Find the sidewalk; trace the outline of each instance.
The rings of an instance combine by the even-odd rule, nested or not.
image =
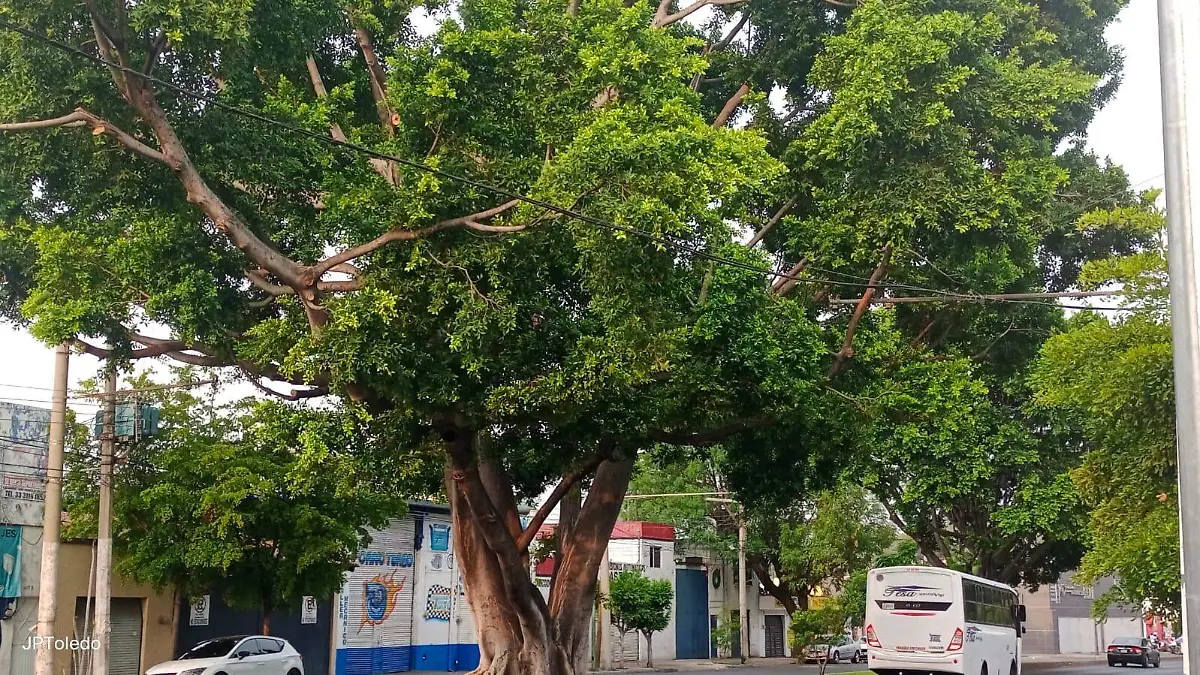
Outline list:
[[[597,674],[615,675],[639,673],[662,672],[702,672],[717,671],[736,668],[777,667],[782,666],[795,665],[794,660],[789,658],[752,658],[745,664],[741,664],[737,659],[722,659],[674,660],[656,663],[655,668],[651,669],[631,664],[626,669],[606,671],[590,671]]]

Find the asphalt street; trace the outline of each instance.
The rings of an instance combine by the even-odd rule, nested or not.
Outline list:
[[[1024,675],[1133,675],[1142,669],[1135,667],[1119,667],[1111,668],[1103,661],[1090,661],[1083,663],[1068,664],[1052,663],[1026,664],[1022,669]],[[748,675],[818,675],[819,669],[813,665],[802,666],[793,664],[774,667],[752,667],[728,669],[724,672],[735,671]],[[1147,675],[1183,675],[1183,659],[1178,657],[1164,657],[1161,668],[1148,670]],[[863,672],[864,668],[860,665],[843,664],[827,666],[826,672],[831,674]]]

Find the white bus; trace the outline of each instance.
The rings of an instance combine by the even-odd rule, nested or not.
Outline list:
[[[1021,658],[1020,640],[1025,612],[1014,589],[1003,584],[946,569],[930,567],[891,567],[871,570],[868,577],[865,629],[869,670],[880,675],[918,675],[922,673],[954,673],[960,675],[1019,675]]]

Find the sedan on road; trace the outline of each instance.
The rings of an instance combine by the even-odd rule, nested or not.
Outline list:
[[[864,642],[856,641],[848,636],[824,638],[821,643],[810,645],[805,648],[805,658],[806,662],[825,660],[832,664],[836,664],[847,661],[855,663],[865,660],[866,646]]]
[[[172,661],[158,664],[148,669],[145,675],[304,675],[301,655],[285,640],[263,635],[248,636],[229,636],[202,641]]]
[[[1126,638],[1116,638],[1107,648],[1107,660],[1109,666],[1137,664],[1145,668],[1152,665],[1156,668],[1161,667],[1161,653],[1145,638],[1130,637]]]
[[[866,661],[867,646],[865,637],[857,641],[847,636],[846,636],[834,642],[830,649],[829,659],[831,663],[839,663],[844,661],[848,661],[855,664]]]

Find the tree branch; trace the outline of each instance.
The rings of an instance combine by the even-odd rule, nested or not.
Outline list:
[[[158,103],[149,85],[130,88],[131,102],[154,132],[164,155],[186,190],[188,201],[198,207],[228,239],[252,261],[296,290],[308,310],[316,300],[316,290],[301,275],[302,267],[259,237],[210,187],[193,164],[183,143],[174,130],[165,112]],[[310,325],[320,318],[309,311]]]
[[[668,26],[689,16],[696,11],[706,6],[718,6],[739,4],[748,0],[699,0],[673,14],[669,13],[670,0],[663,0],[658,7],[652,26],[659,28]]]
[[[754,248],[757,244],[761,242],[766,235],[795,205],[797,197],[793,196],[786,201],[757,233],[753,237],[746,245],[747,248]]]
[[[914,537],[909,527],[899,516],[891,504],[885,499],[879,500],[885,508],[891,521],[903,532],[918,545],[921,552],[928,560],[933,565],[939,567],[946,568],[947,566],[944,560],[925,542]]]
[[[749,12],[743,11],[739,22],[717,43],[709,51],[721,51],[728,47],[749,22],[750,18]]]
[[[361,51],[366,62],[371,89],[380,123],[389,138],[394,134],[394,114],[387,102],[386,76],[375,51],[371,34],[357,16],[351,16],[351,22]]]
[[[306,58],[306,65],[314,91],[319,99],[324,99],[328,96],[326,88],[314,57],[311,55]],[[347,138],[340,126],[336,122],[330,123],[330,134],[332,138],[340,142],[346,142]]]
[[[351,248],[327,258],[308,268],[307,274],[316,279],[336,266],[368,254],[392,242],[413,240],[445,230],[462,227],[491,232],[512,232],[521,230],[526,226],[497,227],[483,225],[477,221],[493,217],[518,205],[521,200],[512,200],[498,206],[481,212],[439,222],[431,226],[416,230],[392,230],[367,243]]]
[[[742,83],[737,90],[726,102],[724,106],[714,121],[712,126],[715,130],[725,126],[744,98],[750,92],[750,87],[748,83]]]
[[[772,287],[773,294],[777,297],[783,297],[795,287],[800,281],[799,276],[803,271],[809,262],[807,258],[803,258],[785,273],[785,276],[776,280]]]
[[[839,372],[847,360],[854,355],[853,342],[855,333],[858,326],[870,305],[880,282],[886,271],[891,255],[891,246],[886,246],[883,251],[883,258],[870,277],[867,288],[855,309],[850,319],[842,346],[837,353],[826,377],[831,378]]]
[[[58,127],[73,128],[91,126],[94,135],[104,134],[113,138],[128,149],[146,158],[166,164],[171,165],[171,161],[161,152],[148,146],[114,125],[82,108],[76,108],[75,112],[56,118],[16,123],[0,124],[0,132],[16,132],[31,131]]]
[[[565,475],[531,519],[517,541],[517,547],[520,552],[525,552],[536,537],[538,531],[552,511],[575,484],[595,471],[606,458],[600,454],[596,454],[580,468]]]
[[[160,30],[150,46],[141,72],[147,75],[151,74],[156,63],[159,57],[168,44],[168,38],[165,30]]]
[[[294,389],[287,393],[277,391],[261,383],[257,377],[250,373],[246,373],[251,376],[247,379],[254,387],[268,395],[291,401],[296,401],[305,399],[316,398],[328,395],[331,392],[327,386],[319,386],[306,390],[298,390]]]

